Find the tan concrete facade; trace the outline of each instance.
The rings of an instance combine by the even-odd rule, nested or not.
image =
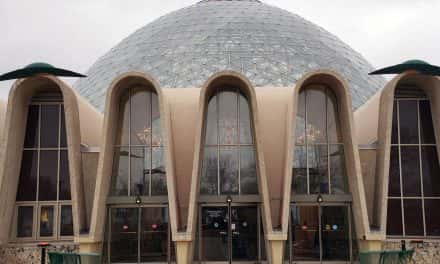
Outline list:
[[[62,92],[65,109],[68,144],[74,226],[74,242],[79,245],[80,251],[101,253],[105,230],[108,197],[112,172],[114,149],[118,125],[119,101],[121,94],[129,88],[135,86],[145,87],[158,95],[161,120],[161,128],[166,158],[167,195],[165,199],[169,209],[172,239],[175,243],[177,263],[192,263],[197,224],[201,162],[207,104],[215,88],[226,86],[236,86],[248,99],[252,120],[257,163],[258,196],[269,263],[282,264],[285,242],[288,237],[290,207],[291,203],[292,163],[294,155],[295,120],[300,90],[312,84],[320,84],[332,89],[337,99],[348,180],[356,236],[361,250],[378,249],[386,239],[386,217],[391,126],[394,91],[399,85],[411,83],[423,89],[431,101],[437,143],[440,141],[440,79],[412,73],[399,75],[355,112],[352,111],[350,89],[345,80],[336,72],[325,70],[317,70],[302,77],[294,87],[253,87],[247,78],[238,73],[229,71],[220,72],[210,77],[201,88],[161,88],[153,78],[143,73],[129,72],[122,74],[113,81],[107,91],[105,111],[102,115],[81,98],[67,85],[55,77],[45,75],[19,80],[14,84],[10,93],[4,120],[1,124],[2,134],[0,149],[0,246],[11,244],[11,232],[18,181],[26,122],[26,115],[30,99],[38,91],[49,87]],[[155,204],[159,199],[152,197],[148,203]],[[0,102],[0,122],[4,111]],[[135,203],[135,197],[131,197],[126,201]]]

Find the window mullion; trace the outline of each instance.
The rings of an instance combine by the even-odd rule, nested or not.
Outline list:
[[[128,102],[129,106],[129,110],[128,127],[128,172],[128,181],[127,192],[128,196],[131,196],[131,133],[132,105],[132,89],[131,86],[128,90],[129,96]]]
[[[307,100],[307,94],[308,96],[307,90],[304,91],[304,95],[305,119],[305,138],[306,158],[306,174],[307,190],[307,194],[310,194],[310,184],[309,165],[309,157],[308,153],[309,149],[308,140],[308,110],[307,105],[308,107]],[[299,98],[299,94],[298,92],[298,96]]]
[[[420,100],[417,100],[417,117],[418,137],[418,142],[419,162],[420,179],[421,186],[420,184],[421,191],[421,195],[423,224],[423,228],[424,236],[426,236],[427,235],[426,228],[425,205],[424,196],[423,173],[422,162],[422,157],[421,150],[422,152],[421,145],[421,133],[420,112]]]
[[[401,210],[402,230],[403,236],[405,236],[406,232],[405,228],[405,224],[403,198],[403,186],[402,167],[401,148],[401,144],[400,125],[400,105],[399,101],[395,101],[397,114],[397,120],[398,140],[398,146],[399,166],[400,188],[400,194]]]

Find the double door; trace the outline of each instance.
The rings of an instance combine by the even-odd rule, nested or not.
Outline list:
[[[264,244],[264,240],[259,209],[257,205],[204,205],[200,206],[199,217],[199,229],[198,229],[196,253],[195,259],[202,263],[212,262],[223,263],[232,263],[249,262],[256,263],[265,260]]]
[[[289,237],[286,249],[286,261],[293,264],[304,263],[352,263],[354,243],[352,229],[351,212],[349,204],[340,203],[330,204],[319,204],[293,203],[290,208],[290,220]]]

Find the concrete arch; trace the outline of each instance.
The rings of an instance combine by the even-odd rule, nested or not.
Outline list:
[[[438,117],[440,117],[440,79],[437,77],[424,75],[412,72],[407,72],[399,75],[392,79],[385,87],[382,91],[380,97],[379,109],[378,138],[376,177],[374,199],[373,224],[379,227],[381,235],[385,238],[386,234],[387,212],[387,201],[389,177],[391,142],[392,124],[393,106],[395,91],[400,85],[414,85],[425,92],[431,104],[431,108],[435,137],[437,144],[437,153],[440,154],[440,147],[438,143],[440,140],[440,121]]]
[[[286,129],[286,134],[289,135],[287,140],[288,142],[287,157],[285,165],[284,177],[285,183],[284,182],[282,213],[282,231],[287,237],[289,217],[289,208],[291,200],[291,185],[293,177],[292,173],[291,162],[294,157],[294,133],[296,125],[295,118],[297,112],[298,96],[301,89],[313,84],[320,84],[324,85],[332,90],[337,98],[339,119],[340,123],[344,146],[346,167],[349,187],[350,192],[352,196],[352,210],[355,223],[355,228],[357,239],[366,239],[370,235],[370,231],[366,204],[364,187],[361,172],[360,160],[359,156],[354,128],[350,90],[346,81],[337,73],[330,70],[316,70],[305,75],[298,81],[294,88],[288,108],[288,117]]]
[[[12,226],[14,208],[20,170],[23,147],[23,139],[25,134],[28,106],[33,95],[42,89],[51,88],[58,90],[62,93],[64,105],[66,121],[66,129],[71,190],[72,210],[74,225],[74,235],[75,241],[79,236],[81,230],[85,229],[87,224],[81,166],[81,152],[80,148],[81,142],[80,112],[90,113],[94,112],[89,105],[86,106],[87,110],[80,110],[86,103],[82,101],[71,88],[59,79],[50,75],[37,75],[39,76],[18,80],[14,83],[9,95],[7,111],[5,121],[5,127],[3,137],[1,142],[0,173],[0,199],[1,203],[0,210],[0,226]],[[0,244],[8,243],[9,239],[9,228],[0,229]],[[95,123],[99,123],[99,118],[95,121],[92,113],[89,118]],[[89,137],[90,143],[94,140],[93,136]]]
[[[217,87],[225,85],[232,85],[238,88],[248,98],[253,126],[256,152],[257,166],[257,173],[259,193],[261,197],[263,223],[265,231],[266,237],[270,237],[273,232],[272,228],[271,217],[269,202],[269,194],[266,176],[262,143],[260,132],[258,114],[258,109],[255,90],[247,78],[237,72],[229,71],[223,71],[215,74],[207,80],[201,89],[199,103],[199,110],[196,129],[193,165],[189,203],[188,216],[186,231],[180,232],[176,238],[176,242],[180,241],[184,243],[177,243],[178,253],[178,260],[183,261],[179,263],[188,263],[192,262],[192,247],[190,242],[193,241],[196,233],[198,200],[199,194],[201,156],[201,149],[203,145],[203,132],[204,128],[206,111],[209,98],[213,94],[213,90]],[[183,253],[179,260],[179,251]]]
[[[159,103],[159,108],[161,120],[161,131],[165,149],[168,199],[171,228],[173,233],[177,232],[178,217],[175,185],[174,170],[172,153],[172,139],[170,133],[171,127],[169,110],[161,89],[156,81],[151,77],[143,73],[137,72],[128,72],[119,76],[111,83],[106,96],[105,112],[102,138],[100,144],[101,150],[98,163],[96,183],[93,205],[89,236],[81,239],[81,250],[87,250],[100,252],[100,249],[104,234],[106,219],[106,202],[110,186],[112,172],[114,143],[116,138],[118,124],[119,104],[120,95],[129,88],[135,85],[141,85],[157,94]],[[134,203],[136,197],[132,197]]]

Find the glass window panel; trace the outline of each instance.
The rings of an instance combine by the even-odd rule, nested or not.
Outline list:
[[[304,90],[299,93],[298,98],[298,102],[296,118],[295,133],[295,139],[296,144],[305,144],[305,138],[306,114],[305,103],[306,97],[306,93]]]
[[[129,164],[128,163],[129,148],[126,147],[115,148],[113,160],[113,164],[112,181],[110,193],[111,195],[120,196],[128,196],[128,179],[129,175],[128,168]]]
[[[205,147],[203,153],[202,173],[200,187],[200,194],[218,194],[218,158],[217,147]]]
[[[40,210],[40,221],[39,236],[44,237],[52,237],[54,234],[54,207],[52,206],[42,206]]]
[[[37,179],[38,151],[30,150],[24,150],[23,153],[21,165],[21,169],[19,179],[19,183],[18,187],[16,201],[36,201]]]
[[[61,119],[60,136],[60,147],[67,147],[66,127],[65,118],[65,113],[64,109],[65,109],[63,105],[61,105]]]
[[[342,142],[342,139],[340,127],[339,116],[337,100],[335,95],[330,89],[326,89],[327,93],[327,125],[328,141],[332,143],[338,143]]]
[[[437,146],[421,146],[422,162],[422,170],[423,180],[424,196],[440,196],[440,173],[439,162],[437,152]]]
[[[129,135],[130,113],[130,93],[128,90],[124,93],[123,93],[120,99],[120,105],[118,121],[119,123],[118,134],[116,142],[116,145],[128,145],[129,143]]]
[[[238,154],[237,147],[220,147],[219,165],[220,185],[220,190],[221,194],[238,194],[239,189],[238,176]]]
[[[248,100],[243,95],[239,94],[239,103],[240,117],[239,115],[240,123],[240,143],[243,144],[252,144],[253,142],[252,138],[251,125],[250,106],[249,108]]]
[[[254,149],[253,145],[248,147],[240,147],[240,181],[241,194],[258,194],[257,174],[256,167],[256,162]]]
[[[60,153],[60,159],[59,190],[59,199],[62,200],[69,200],[71,199],[70,178],[69,168],[68,155],[68,151],[66,150],[61,150]]]
[[[403,192],[403,196],[421,196],[421,183],[419,161],[419,147],[415,146],[401,146],[401,160],[402,170]]]
[[[27,121],[26,126],[26,131],[24,145],[25,148],[34,148],[38,147],[38,130],[39,124],[38,126],[39,118],[39,106],[37,105],[30,105],[28,111]]]
[[[348,184],[347,181],[345,165],[344,146],[342,145],[330,145],[329,153],[330,165],[331,192],[333,194],[342,194],[347,193],[348,187],[347,189]]]
[[[40,147],[45,148],[53,148],[58,147],[59,119],[60,110],[59,105],[41,105],[41,110],[40,141]]]
[[[238,130],[237,125],[238,119],[237,121],[238,113],[238,101],[236,92],[227,91],[223,91],[218,93],[219,99],[219,132],[220,144],[238,144]]]
[[[397,146],[391,146],[390,157],[389,177],[388,196],[400,197],[401,195],[400,182],[400,177],[399,156],[399,150]]]
[[[292,237],[292,248],[293,260],[298,261],[320,261],[320,251],[319,228],[319,223],[318,206],[291,206],[291,215]]]
[[[440,200],[436,199],[425,199],[424,201],[426,225],[426,231],[428,236],[440,236]]]
[[[391,143],[394,144],[398,144],[398,128],[397,111],[397,101],[394,101],[393,106],[392,126]]]
[[[318,143],[323,143],[327,142],[326,123],[326,99],[325,88],[321,87],[314,86],[313,88],[308,88],[306,91],[306,102],[307,120],[306,129],[307,139],[309,144]]]
[[[419,102],[420,116],[420,123],[421,143],[424,144],[435,144],[435,139],[434,132],[433,123],[430,106],[430,102],[426,100],[423,100]]]
[[[151,93],[142,87],[132,89],[131,100],[131,140],[130,145],[150,145],[151,143],[152,130],[151,129]]]
[[[163,145],[163,143],[161,131],[161,127],[160,110],[158,98],[157,94],[153,93],[151,93],[152,101],[152,129],[153,133],[152,136],[152,142],[153,146],[159,146]]]
[[[63,205],[61,206],[60,221],[60,235],[63,236],[73,236],[73,223],[72,210],[72,206],[70,205]]]
[[[167,209],[158,207],[156,208],[142,208],[141,219],[141,240],[140,257],[142,263],[147,262],[166,262],[168,255],[168,227],[169,223]]]
[[[39,176],[39,201],[50,201],[57,200],[57,180],[58,158],[58,151],[50,150],[41,150],[40,153]]]
[[[400,144],[418,144],[418,135],[417,106],[417,101],[413,100],[401,100],[399,102],[400,136]]]
[[[115,208],[111,210],[111,222],[110,226],[111,230],[110,247],[110,260],[112,263],[116,263],[120,262],[125,263],[137,263],[138,259],[138,208]]]
[[[16,230],[18,239],[19,238],[32,237],[33,233],[33,216],[34,210],[33,206],[19,206],[18,208],[17,223],[17,230]]]
[[[293,193],[296,194],[307,194],[307,159],[306,146],[296,146],[295,149],[292,172],[293,172],[293,182],[292,180],[293,188]]]
[[[321,219],[322,235],[322,259],[325,261],[336,261],[334,260],[349,261],[349,232],[348,215],[348,211],[347,207],[339,206],[323,206],[322,209]]]
[[[391,235],[398,236],[404,235],[403,234],[402,213],[401,200],[399,199],[388,199],[387,214],[387,235]]]
[[[152,189],[152,195],[167,195],[167,190],[166,171],[164,159],[164,153],[163,148],[159,147],[154,147],[152,153],[153,157],[152,162],[152,183],[151,181]]]
[[[205,140],[205,144],[210,145],[216,145],[218,141],[218,136],[217,131],[218,127],[217,112],[217,97],[215,96],[210,99],[208,106],[206,120]]]
[[[405,199],[403,200],[404,210],[405,231],[405,235],[409,236],[414,235],[419,236],[423,236],[424,234],[423,227],[422,204],[422,200],[416,199]]]
[[[327,145],[308,145],[308,158],[309,174],[310,194],[324,193],[329,193],[328,174],[328,152]]]
[[[130,170],[131,176],[131,194],[129,194],[133,196],[142,195],[148,195],[149,193],[150,172],[151,164],[151,151],[150,147],[132,147],[131,150],[130,160],[131,172]]]

